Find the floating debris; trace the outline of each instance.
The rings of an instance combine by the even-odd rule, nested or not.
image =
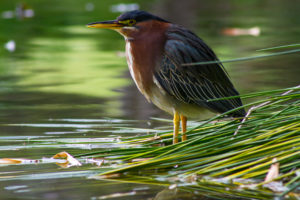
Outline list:
[[[4,165],[11,164],[28,164],[37,163],[40,161],[36,160],[32,160],[19,158],[4,158],[0,159],[0,164],[6,164]]]
[[[64,159],[67,161],[65,162],[57,162],[56,164],[64,168],[68,168],[74,166],[81,166],[82,164],[76,159],[68,153],[66,152],[61,152],[57,154],[52,157],[52,158],[57,159]]]
[[[239,28],[226,28],[222,30],[222,34],[230,36],[239,36],[244,35],[259,36],[261,32],[260,28],[258,27],[254,27],[252,28],[247,29]]]
[[[112,13],[113,12],[126,12],[136,10],[138,10],[140,6],[139,5],[135,3],[129,4],[121,4],[123,3],[120,4],[112,5],[110,9]]]
[[[5,42],[4,48],[8,50],[10,52],[14,52],[16,49],[16,44],[14,40],[12,40],[8,41],[6,44]]]
[[[85,163],[86,162],[88,164],[92,164],[98,166],[103,166],[101,165],[105,162],[104,161],[103,159],[99,160],[93,159],[94,158],[90,159],[86,159]]]

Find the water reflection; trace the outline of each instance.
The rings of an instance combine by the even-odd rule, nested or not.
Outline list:
[[[113,19],[119,14],[110,12],[111,4],[128,3],[138,3],[141,8],[159,15],[164,18],[192,29],[212,47],[221,59],[228,59],[257,54],[256,49],[294,43],[298,43],[300,15],[295,1],[244,1],[236,2],[187,0],[183,5],[180,0],[146,1],[87,1],[83,0],[73,1],[46,0],[44,1],[27,1],[28,5],[34,12],[34,17],[22,20],[1,18],[0,23],[0,157],[38,159],[51,157],[57,153],[66,150],[73,155],[109,148],[129,148],[129,146],[119,146],[113,142],[120,137],[125,137],[129,135],[146,134],[169,125],[169,123],[150,119],[150,117],[171,118],[147,102],[133,84],[129,75],[124,55],[124,40],[116,33],[104,30],[92,31],[84,27],[90,21]],[[87,164],[79,168],[61,169],[53,163],[44,163],[39,165],[20,165],[0,166],[0,178],[1,198],[14,198],[20,195],[25,198],[56,199],[86,199],[113,198],[113,194],[120,193],[120,199],[139,199],[167,197],[174,195],[163,186],[144,184],[115,182],[86,178],[97,173],[102,169]],[[240,93],[293,86],[299,84],[299,56],[290,55],[286,56],[250,62],[234,63],[225,65]],[[224,28],[249,28],[258,26],[262,33],[257,37],[246,35],[233,37],[221,34]],[[16,0],[0,2],[0,13],[13,9],[17,4]],[[14,51],[9,52],[3,47],[9,41],[15,41]],[[194,193],[182,191],[177,198],[194,197]],[[145,128],[136,130],[129,128]]]

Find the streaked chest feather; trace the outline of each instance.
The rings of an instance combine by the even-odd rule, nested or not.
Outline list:
[[[165,30],[170,25],[156,22],[149,22],[145,24],[140,23],[140,26],[131,34],[127,35],[126,40],[126,49],[127,61],[130,72],[133,79],[138,88],[143,95],[149,100],[151,100],[152,92],[152,88],[155,84],[153,78],[156,68],[160,66],[164,52],[165,43],[166,39],[165,34]]]
[[[151,66],[156,64],[157,63],[148,61],[146,62],[142,62],[135,59],[138,59],[132,50],[132,48],[131,43],[127,41],[126,44],[126,49],[127,61],[130,73],[136,85],[141,93],[145,96],[148,101],[150,101],[156,105],[163,110],[168,111],[166,112],[172,113],[173,109],[172,102],[170,102],[166,95],[167,95],[161,87],[157,80],[155,78],[152,71],[149,69],[153,69],[157,66]],[[148,58],[150,57],[149,53],[148,55],[147,54]],[[147,59],[146,57],[144,61]]]
[[[130,42],[126,42],[126,52],[127,62],[131,76],[134,81],[140,92],[144,94],[144,88],[142,84],[141,83],[141,76],[140,72],[136,69],[136,66],[134,66],[134,58],[132,52],[131,44]]]
[[[158,68],[161,62],[161,58],[156,54],[161,50],[148,48],[150,44],[149,43],[145,43],[141,44],[138,42],[133,42],[127,41],[126,44],[126,49],[127,61],[130,73],[132,77],[140,92],[149,100],[151,100],[151,99],[152,88],[154,84],[153,77],[156,66]]]

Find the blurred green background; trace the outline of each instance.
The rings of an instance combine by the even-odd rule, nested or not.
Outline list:
[[[38,116],[42,118],[57,117],[57,110],[64,110],[71,106],[71,110],[62,113],[67,115],[78,107],[103,108],[103,110],[93,113],[94,116],[129,117],[136,119],[146,119],[153,115],[160,116],[164,114],[146,103],[144,99],[140,97],[128,74],[127,66],[124,56],[124,39],[114,31],[89,29],[85,27],[86,23],[102,20],[114,19],[121,12],[112,12],[112,7],[121,4],[134,4],[145,10],[152,12],[175,23],[179,23],[193,30],[212,47],[221,60],[247,56],[258,55],[257,49],[282,45],[297,43],[299,38],[299,1],[233,1],[204,1],[190,0],[183,3],[179,1],[115,1],[90,1],[80,0],[76,1],[66,0],[41,1],[37,0],[19,1],[0,1],[2,16],[0,23],[0,101],[2,110],[32,105],[34,109],[55,109],[55,114]],[[242,93],[259,91],[269,89],[293,86],[299,83],[299,56],[293,55],[279,57],[249,62],[229,63],[225,65],[238,89]],[[15,43],[15,51],[11,52],[4,48],[5,44],[12,39]],[[34,16],[30,17],[22,16],[20,9],[34,11]],[[3,14],[8,11],[14,11],[13,18],[6,18]],[[234,34],[235,29],[242,29],[246,34]],[[129,110],[141,110],[141,114]],[[149,115],[143,114],[145,108]],[[9,117],[1,112],[3,118]],[[15,13],[15,9],[19,9],[19,14]]]

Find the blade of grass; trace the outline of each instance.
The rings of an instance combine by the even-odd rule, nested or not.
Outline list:
[[[289,54],[296,53],[300,52],[300,49],[293,49],[295,50],[290,50],[278,52],[265,55],[253,56],[248,57],[244,57],[233,59],[219,61],[215,61],[199,62],[192,63],[182,64],[182,66],[186,66],[203,65],[215,64],[228,63],[237,62],[246,61],[255,60],[270,57],[284,55]]]

